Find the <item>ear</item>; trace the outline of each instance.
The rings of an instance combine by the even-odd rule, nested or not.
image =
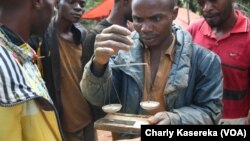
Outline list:
[[[33,7],[40,9],[41,8],[43,4],[43,0],[32,0],[32,3]]]
[[[178,13],[178,7],[176,5],[173,10],[172,18],[174,21],[177,17]]]

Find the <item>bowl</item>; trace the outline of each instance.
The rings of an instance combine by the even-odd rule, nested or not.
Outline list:
[[[120,111],[120,110],[122,106],[121,104],[110,104],[103,106],[102,109],[104,112],[109,113],[114,113]]]
[[[144,101],[140,102],[140,105],[143,109],[148,110],[153,110],[158,108],[160,104],[159,102],[155,101]]]

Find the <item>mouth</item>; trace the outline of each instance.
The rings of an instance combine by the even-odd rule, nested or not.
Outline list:
[[[218,16],[218,14],[204,14],[204,18],[212,20],[210,19],[212,19]]]
[[[139,38],[145,43],[143,44],[145,44],[149,46],[150,45],[155,41],[155,38],[151,36],[143,36]]]
[[[150,42],[149,41],[153,40],[153,38],[151,37],[142,37],[140,38],[144,41]]]
[[[150,40],[155,38],[155,36],[151,35],[149,35],[141,34],[140,37],[142,40]]]
[[[83,15],[79,13],[80,14],[72,14],[72,16],[76,18],[79,18]]]

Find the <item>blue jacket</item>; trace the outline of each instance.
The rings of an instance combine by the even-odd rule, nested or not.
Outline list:
[[[166,87],[164,91],[164,99],[167,106],[167,109],[172,125],[177,124],[217,124],[221,116],[222,106],[222,93],[223,79],[220,61],[217,55],[206,49],[192,43],[192,39],[189,33],[178,26],[174,25],[172,29],[173,32],[176,36],[176,40],[175,56]],[[113,68],[111,69],[110,65],[115,64],[124,64],[124,58],[128,55],[121,51],[120,51],[117,56],[112,57],[102,77],[97,77],[91,72],[90,68],[92,61],[89,61],[85,68],[82,80],[80,85],[84,96],[91,103],[98,106],[106,105],[109,100],[113,103],[118,103],[120,99],[123,107],[121,112],[135,114],[146,114],[146,112],[141,108],[139,103],[143,98],[143,93],[144,71],[143,66],[136,66]],[[130,50],[132,55],[131,63],[139,63],[143,62],[143,55],[144,45],[139,39],[138,33],[134,32],[131,34],[134,43]]]

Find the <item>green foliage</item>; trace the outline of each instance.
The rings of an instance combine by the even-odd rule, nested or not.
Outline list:
[[[190,10],[197,13],[198,12],[198,8],[196,0],[178,0],[178,6],[181,7],[189,8]]]
[[[245,16],[246,14],[249,18],[250,16],[250,9],[249,11],[250,7],[250,0],[239,0],[238,5],[239,9],[245,13]]]
[[[103,1],[104,0],[86,0],[86,11],[87,11],[96,5]]]
[[[86,3],[85,12],[89,10],[104,0],[86,0]],[[81,23],[88,29],[90,29],[95,26],[96,22],[95,20],[88,20],[84,19],[80,21],[82,22]]]

